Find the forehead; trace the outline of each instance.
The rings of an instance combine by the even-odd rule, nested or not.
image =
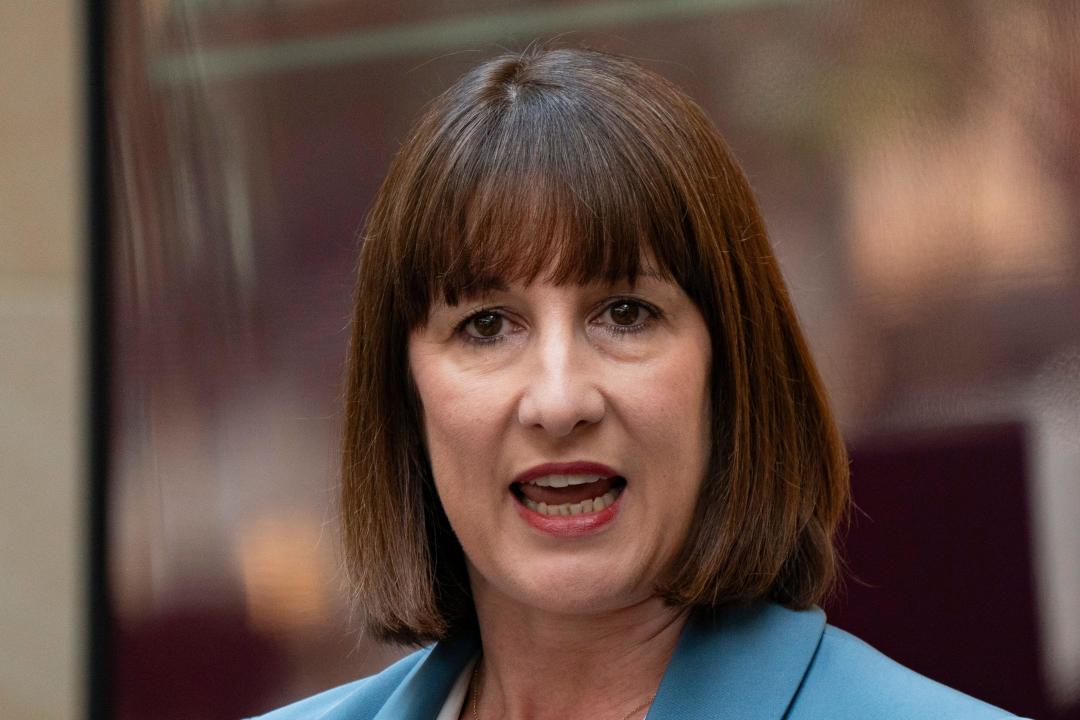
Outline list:
[[[460,299],[514,283],[528,284],[539,280],[556,284],[633,282],[646,270],[674,280],[684,287],[701,266],[686,201],[679,190],[677,160],[658,156],[646,143],[628,142],[626,134],[618,134],[620,118],[599,121],[589,114],[563,117],[519,103],[509,114],[453,118],[427,146],[414,174],[403,184],[393,212],[401,220],[393,235],[395,263],[386,270],[402,277],[395,281],[411,325],[423,322],[434,301],[457,305]]]
[[[429,302],[453,305],[485,294],[541,284],[559,287],[579,286],[606,287],[620,285],[633,287],[643,278],[673,280],[672,273],[667,269],[659,266],[650,247],[643,242],[625,238],[622,242],[604,239],[598,241],[583,234],[569,234],[558,237],[527,233],[503,244],[488,243],[481,247],[467,247],[456,257],[457,262],[443,272],[433,275]]]
[[[463,224],[450,223],[446,231],[420,238],[410,278],[409,300],[414,303],[409,320],[413,326],[423,323],[434,305],[454,306],[494,292],[532,284],[613,286],[617,284],[633,286],[643,277],[669,280],[687,288],[688,269],[693,265],[683,260],[688,244],[681,232],[656,233],[656,225],[630,213],[602,217],[580,212],[578,208],[521,202],[518,196],[489,197],[475,204]]]
[[[670,276],[657,271],[650,265],[648,258],[641,258],[639,270],[633,277],[610,278],[602,276],[590,277],[579,273],[569,279],[557,280],[556,268],[548,268],[532,279],[490,276],[478,279],[454,293],[452,301],[444,292],[436,293],[431,300],[432,307],[454,306],[463,302],[472,302],[497,293],[508,293],[531,290],[541,286],[550,286],[569,289],[597,289],[628,288],[632,290],[642,285],[647,286],[657,283],[668,283],[674,281]]]

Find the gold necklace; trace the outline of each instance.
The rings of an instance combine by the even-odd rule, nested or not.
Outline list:
[[[474,667],[470,681],[470,688],[472,720],[479,720],[478,705],[480,687],[479,683],[481,663],[479,659]],[[631,720],[636,714],[649,707],[655,698],[655,692],[646,702],[630,711],[622,720]]]

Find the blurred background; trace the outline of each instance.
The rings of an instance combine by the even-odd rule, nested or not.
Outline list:
[[[852,452],[855,511],[844,539],[850,579],[828,608],[830,619],[916,670],[1017,713],[1051,719],[1080,718],[1080,8],[1073,0],[844,1],[686,0],[621,1],[119,0],[89,4],[26,1],[0,4],[0,392],[0,718],[232,719],[257,713],[382,667],[402,652],[360,638],[348,622],[335,519],[341,379],[358,231],[383,171],[421,107],[476,62],[541,38],[628,54],[686,88],[716,123],[750,177]],[[106,23],[103,125],[88,135],[86,45],[93,22]],[[94,198],[110,209],[103,267],[87,272]],[[88,347],[106,350],[108,376],[90,374]],[[106,560],[95,585],[88,570],[96,541]],[[92,298],[112,297],[107,315],[91,317]],[[105,533],[90,533],[90,517],[105,520]]]

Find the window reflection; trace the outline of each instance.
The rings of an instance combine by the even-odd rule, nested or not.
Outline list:
[[[1073,717],[1080,705],[1080,524],[1080,445],[1080,137],[1075,130],[1080,97],[1079,18],[1066,3],[1018,4],[716,2],[422,3],[230,0],[113,2],[111,154],[116,226],[115,409],[110,552],[119,652],[116,690],[124,717],[213,717],[250,714],[378,669],[396,654],[349,634],[334,515],[341,372],[358,227],[401,134],[426,100],[482,57],[545,34],[636,56],[687,89],[720,127],[750,176],[855,456],[855,495],[874,515],[856,518],[847,543],[878,585],[851,585],[832,613],[838,623],[896,601],[917,566],[872,532],[873,523],[918,535],[934,527],[933,498],[902,516],[883,496],[891,469],[938,458],[934,483],[919,485],[913,503],[938,484],[959,493],[965,481],[943,472],[1011,448],[998,480],[978,498],[985,513],[1014,510],[1017,555],[1004,577],[1031,576],[1015,588],[957,586],[937,604],[942,623],[980,593],[1013,609],[984,642],[1008,642],[1033,667],[988,666],[990,656],[879,621],[858,632],[888,652],[892,643],[927,642],[954,667],[980,667],[960,689],[1034,717]],[[178,671],[176,658],[251,691],[231,705]],[[967,563],[995,563],[957,536],[961,522],[941,533]]]

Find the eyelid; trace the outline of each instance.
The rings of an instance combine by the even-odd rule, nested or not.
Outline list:
[[[590,323],[604,326],[606,331],[619,334],[639,332],[645,330],[655,321],[663,318],[663,313],[657,306],[642,298],[628,294],[606,297],[591,314]],[[467,325],[479,316],[491,314],[500,316],[505,322],[515,326],[519,325],[507,311],[505,307],[496,305],[479,305],[471,308],[459,316],[453,327],[453,334],[468,343],[483,345],[503,341],[509,333],[505,332],[489,337],[474,336],[467,331]],[[619,303],[631,303],[643,309],[648,316],[631,325],[624,326],[608,322],[597,321]]]
[[[477,316],[487,313],[494,313],[502,309],[497,306],[477,305],[470,308],[457,316],[453,324],[455,330],[461,329],[471,320]]]
[[[633,295],[621,295],[614,297],[609,297],[602,302],[594,315],[594,319],[599,317],[610,310],[616,305],[620,303],[627,302],[634,304],[642,308],[650,315],[652,319],[659,319],[663,317],[662,311],[656,306],[644,299]]]
[[[462,316],[454,325],[453,336],[463,338],[465,342],[475,344],[491,344],[505,339],[505,333],[488,337],[474,336],[467,332],[467,325],[478,317],[484,315],[491,314],[500,316],[505,323],[516,324],[503,307],[499,306],[479,306],[471,309]]]

